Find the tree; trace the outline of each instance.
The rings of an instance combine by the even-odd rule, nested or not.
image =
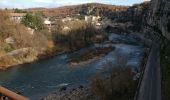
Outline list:
[[[20,9],[16,8],[14,11],[14,13],[25,13],[27,12]]]
[[[43,20],[41,15],[36,13],[35,14],[27,13],[25,17],[23,18],[21,22],[26,26],[36,30],[40,30],[44,29],[44,27]]]

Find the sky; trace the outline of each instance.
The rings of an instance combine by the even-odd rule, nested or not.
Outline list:
[[[73,5],[87,3],[103,3],[107,4],[120,5],[132,5],[136,3],[140,3],[144,1],[145,0],[0,0],[0,8],[27,8],[40,7],[44,7],[48,8],[57,7],[69,5]]]

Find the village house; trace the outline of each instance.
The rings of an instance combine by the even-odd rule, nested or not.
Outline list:
[[[27,13],[10,13],[10,19],[18,23],[20,23],[22,19],[26,14]]]
[[[47,19],[45,19],[44,22],[45,25],[49,27],[51,27],[51,21],[50,21]]]
[[[102,25],[100,21],[101,17],[99,16],[95,16],[89,15],[91,16],[85,16],[85,21],[88,23],[90,23],[95,26],[95,28],[99,29],[103,26]]]
[[[63,18],[62,21],[63,23],[74,20],[70,17],[65,17],[67,18]]]
[[[44,19],[44,24],[49,30],[50,32],[51,29],[51,25],[52,27],[51,21],[48,19]]]

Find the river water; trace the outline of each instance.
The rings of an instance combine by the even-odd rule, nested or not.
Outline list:
[[[77,66],[72,66],[67,63],[74,54],[78,54],[81,50],[76,53],[70,54],[63,54],[58,56],[52,57],[54,58],[39,61],[28,64],[19,65],[10,69],[9,70],[0,72],[0,83],[1,85],[6,87],[11,90],[16,91],[20,91],[24,96],[28,97],[32,100],[38,100],[59,88],[59,87],[63,85],[67,85],[84,84],[89,83],[89,79],[99,71],[105,69],[104,65],[109,62],[116,63],[116,59],[121,55],[119,54],[123,55],[123,57],[127,59],[127,64],[133,68],[134,69],[138,69],[139,67],[139,63],[142,57],[145,48],[144,47],[140,45],[120,44],[114,44],[112,45],[116,47],[116,49],[105,56],[101,57],[101,58],[91,62],[85,64],[81,64]],[[133,39],[119,35],[113,34],[110,36],[110,40],[119,39],[121,39],[129,41],[138,42]]]

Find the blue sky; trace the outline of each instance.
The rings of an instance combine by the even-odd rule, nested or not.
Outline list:
[[[118,5],[131,5],[135,3],[140,3],[144,1],[145,0],[0,0],[0,8],[24,8],[39,7],[56,7],[68,5],[72,5],[86,3],[90,3],[94,2],[101,3],[109,4]]]

